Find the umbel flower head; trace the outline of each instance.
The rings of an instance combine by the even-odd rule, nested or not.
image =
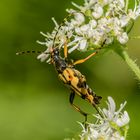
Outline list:
[[[44,34],[45,33],[41,33],[46,37],[45,42],[39,42],[39,43],[47,46],[47,50],[44,52],[50,52],[50,48],[53,46],[57,46],[60,49],[64,47],[64,44],[68,43],[67,44],[69,51],[69,53],[73,52],[74,50],[85,51],[92,49],[95,49],[101,47],[102,45],[106,46],[111,45],[114,41],[124,45],[128,42],[129,39],[128,34],[132,28],[134,21],[135,20],[139,17],[140,13],[140,1],[138,0],[133,0],[133,7],[129,8],[129,0],[84,0],[84,4],[80,6],[74,3],[72,4],[77,8],[75,9],[67,9],[67,12],[71,15],[60,27],[57,22],[53,19],[55,26],[54,30],[50,33]],[[49,55],[44,53],[38,56],[38,59],[41,59],[41,61],[45,61],[50,62],[49,57],[50,59]]]
[[[80,135],[80,139],[83,140],[125,140],[127,135],[127,132],[129,127],[129,123],[130,119],[128,114],[127,111],[122,111],[124,107],[126,104],[126,102],[125,102],[119,106],[121,107],[116,111],[116,105],[113,99],[114,98],[108,97],[108,103],[107,101],[108,109],[102,109],[101,111],[103,115],[103,117],[102,117],[98,115],[93,115],[95,116],[97,120],[95,124],[89,123],[87,128],[85,130],[85,128],[82,123],[81,125],[83,129]]]

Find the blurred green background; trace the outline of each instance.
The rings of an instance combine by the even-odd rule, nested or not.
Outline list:
[[[71,7],[71,0],[39,0],[0,0],[0,140],[61,140],[67,137],[71,137],[78,133],[81,129],[77,121],[82,121],[85,119],[71,107],[68,101],[69,95],[69,90],[58,80],[57,75],[53,67],[53,66],[43,63],[36,59],[36,55],[16,56],[15,53],[20,50],[44,50],[45,48],[36,43],[36,40],[41,40],[45,39],[38,33],[41,31],[46,32],[52,30],[54,26],[51,17],[55,17],[58,22],[60,23],[66,15],[65,9]],[[76,68],[86,75],[88,83],[97,94],[102,96],[103,98],[100,106],[105,106],[105,103],[107,96],[112,96],[116,101],[118,105],[126,100],[128,103],[125,109],[129,112],[131,120],[130,124],[130,128],[128,136],[128,140],[140,140],[140,115],[139,111],[140,101],[140,83],[129,69],[127,65],[121,60],[121,58],[112,52],[109,52],[103,55],[98,55]],[[137,59],[138,66],[140,63],[140,40],[131,40],[128,44],[128,52],[133,59]],[[88,112],[95,113],[95,110],[86,102],[77,97],[75,103]],[[137,20],[135,24],[134,29],[131,33],[131,35],[140,35],[140,27],[139,29],[140,20]],[[74,0],[79,4],[83,2],[82,0]],[[83,54],[82,59],[88,54]]]

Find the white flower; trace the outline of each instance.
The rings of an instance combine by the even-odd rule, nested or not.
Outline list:
[[[96,19],[100,18],[103,14],[103,9],[100,5],[96,4],[94,7],[94,11],[92,12],[92,16]]]
[[[79,46],[80,51],[81,50],[85,50],[86,49],[87,41],[88,40],[84,39],[80,41]]]
[[[125,1],[123,0],[115,0],[113,1],[115,5],[116,3],[116,7],[120,8],[124,8],[125,6]]]
[[[137,7],[137,10],[135,12],[136,14],[136,18],[140,16],[140,3]]]
[[[68,25],[66,26],[72,26],[72,27],[81,25],[85,20],[85,18],[83,14],[81,13],[83,12],[77,12],[76,10],[70,9],[65,10],[70,14],[71,14],[75,17],[71,19],[70,22],[65,23]]]
[[[133,19],[136,20],[140,15],[140,1],[138,5],[137,4],[136,0],[135,1],[135,8],[133,9],[128,9],[128,17]]]
[[[133,23],[132,21],[136,20],[140,15],[140,1],[136,0],[134,0],[134,4],[135,4],[134,8],[128,9],[128,3],[126,3],[130,1],[124,0],[84,0],[84,4],[83,5],[79,5],[74,3],[71,3],[78,9],[71,9],[66,11],[73,16],[71,16],[68,19],[63,21],[63,25],[62,23],[60,28],[59,24],[53,19],[55,26],[54,31],[53,29],[52,33],[42,34],[46,37],[45,42],[40,42],[40,44],[45,45],[46,45],[47,49],[45,50],[49,51],[51,47],[57,46],[60,50],[64,48],[64,43],[65,45],[67,41],[68,50],[69,54],[75,50],[82,51],[86,51],[90,49],[96,49],[97,45],[99,47],[103,45],[107,46],[111,44],[115,41],[117,40],[120,44],[125,45],[129,40],[128,35],[129,27],[131,31],[131,24],[133,27]],[[43,61],[47,61],[47,63],[50,58],[50,55],[43,55],[43,54],[38,57]]]
[[[130,119],[128,114],[125,110],[121,117],[116,120],[116,124],[120,127],[122,127],[129,123]]]
[[[90,25],[86,24],[80,27],[82,33],[83,32],[87,32],[88,28],[89,30],[89,26]]]
[[[97,24],[96,20],[92,19],[94,20],[90,20],[89,25],[92,27],[90,28],[94,28],[98,25]]]
[[[127,43],[129,38],[128,37],[127,33],[125,32],[117,36],[117,40],[122,44],[126,44]]]
[[[37,57],[38,60],[39,58],[41,62],[43,62],[50,56],[48,54],[42,53]]]
[[[85,20],[84,15],[81,13],[74,13],[75,17],[76,20],[81,22],[82,24]]]
[[[127,26],[128,23],[130,19],[127,15],[123,15],[120,17],[120,21],[121,27],[123,27]]]
[[[107,40],[105,42],[107,45],[112,43],[113,41],[113,37],[109,37],[105,39]]]
[[[87,128],[83,128],[85,127],[81,124],[83,129],[80,135],[81,140],[86,140],[84,139],[91,140],[124,140],[126,139],[126,135],[129,127],[128,127],[130,119],[128,113],[126,111],[122,112],[123,109],[126,104],[126,101],[125,103],[120,105],[120,109],[116,111],[116,105],[113,99],[114,98],[108,97],[108,101],[107,103],[108,107],[109,108],[100,110],[103,116],[102,118],[99,114],[97,115],[93,115],[97,118],[97,122],[94,124],[88,123],[88,124]]]
[[[68,46],[72,46],[74,47],[70,48],[68,52],[70,53],[76,49],[83,51],[85,51],[87,48],[87,40],[82,37],[75,37],[75,40],[69,44],[68,45]]]

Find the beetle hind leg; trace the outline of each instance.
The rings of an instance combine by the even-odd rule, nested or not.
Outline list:
[[[70,96],[69,100],[71,105],[73,106],[71,107],[75,107],[73,108],[77,110],[76,111],[80,112],[85,118],[84,125],[86,129],[87,127],[87,122],[86,124],[87,120],[88,113],[86,113],[83,111],[77,106],[72,102],[74,102],[75,92],[73,90],[70,95]]]

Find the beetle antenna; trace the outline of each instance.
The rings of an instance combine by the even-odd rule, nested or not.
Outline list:
[[[30,50],[32,51],[27,50],[29,51],[21,51],[16,53],[16,55],[20,55],[29,54],[41,54],[43,52],[41,51]]]
[[[60,29],[61,29],[61,28],[65,23],[68,19],[76,13],[80,13],[84,15],[84,13],[80,12],[73,12],[69,14],[68,14],[66,18],[64,18],[62,22],[60,24],[58,28],[59,29],[55,29],[57,30],[54,37],[53,42],[52,48],[53,47],[55,46],[56,39]]]

